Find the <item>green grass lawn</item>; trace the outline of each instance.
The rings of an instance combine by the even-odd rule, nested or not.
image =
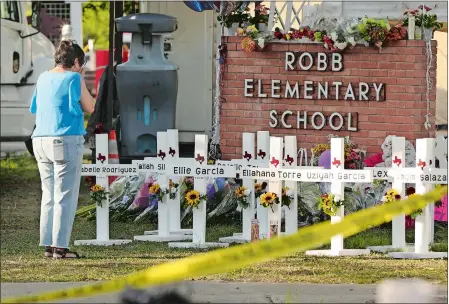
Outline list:
[[[189,256],[200,251],[190,250],[168,249],[168,244],[136,242],[127,245],[114,247],[93,247],[81,246],[74,249],[87,257],[85,259],[56,261],[51,259],[43,258],[42,249],[38,247],[39,235],[40,182],[34,159],[21,157],[19,158],[2,160],[0,170],[1,234],[1,282],[97,281],[111,279],[162,263]],[[367,257],[339,258],[328,258],[306,257],[302,252],[267,262],[253,265],[244,269],[212,276],[196,278],[198,280],[215,280],[253,282],[293,282],[316,283],[375,283],[387,278],[423,278],[436,283],[447,284],[447,260],[398,260],[388,259],[385,255],[373,254]],[[364,248],[369,245],[386,245],[391,243],[391,230],[376,228],[345,239],[345,248]],[[111,223],[110,230],[111,238],[131,238],[142,233],[146,230],[155,229],[151,225],[127,223]],[[89,239],[95,237],[95,222],[76,218],[72,239]],[[239,230],[238,224],[207,227],[207,240],[216,242],[220,236],[228,236]],[[438,225],[436,229],[434,250],[447,251],[447,227]],[[80,206],[88,204],[88,196],[85,188],[80,197]],[[413,231],[407,231],[407,242],[413,242]]]

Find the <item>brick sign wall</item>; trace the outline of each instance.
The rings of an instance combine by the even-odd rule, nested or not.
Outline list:
[[[358,46],[339,55],[335,55],[325,50],[321,44],[275,43],[268,45],[263,52],[246,53],[240,50],[241,37],[226,37],[228,50],[227,65],[224,76],[223,104],[221,118],[221,146],[224,159],[241,158],[241,138],[243,132],[270,131],[274,136],[296,135],[298,139],[298,147],[309,149],[316,144],[327,142],[327,135],[331,133],[343,136],[349,135],[357,144],[359,148],[367,149],[368,153],[381,152],[380,146],[387,135],[405,136],[409,140],[434,136],[434,128],[427,131],[424,127],[426,108],[426,61],[424,41],[398,41],[380,50]],[[433,59],[430,73],[432,82],[436,84],[436,42],[432,41]],[[432,119],[435,111],[435,86],[430,93]]]

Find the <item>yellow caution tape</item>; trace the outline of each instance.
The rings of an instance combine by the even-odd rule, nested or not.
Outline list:
[[[274,239],[261,241],[195,255],[176,261],[155,266],[115,280],[66,289],[59,291],[19,297],[3,299],[1,303],[30,303],[43,302],[84,297],[90,297],[96,295],[121,291],[127,286],[138,287],[144,287],[171,283],[194,277],[226,272],[295,252],[313,248],[330,241],[331,237],[342,233],[345,237],[353,235],[372,227],[391,221],[392,217],[403,213],[408,214],[423,208],[431,202],[439,200],[447,191],[447,185],[424,195],[413,197],[397,202],[385,204],[360,211],[349,215],[340,223],[332,224],[328,221],[300,229],[295,234]]]

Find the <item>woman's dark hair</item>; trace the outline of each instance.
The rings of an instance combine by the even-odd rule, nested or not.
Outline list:
[[[59,45],[55,53],[55,65],[61,65],[65,68],[71,68],[74,64],[76,58],[81,66],[84,64],[85,56],[84,52],[80,46],[72,41],[66,40],[62,40]]]

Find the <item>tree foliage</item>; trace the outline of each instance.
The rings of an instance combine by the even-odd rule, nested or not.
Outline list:
[[[86,46],[88,39],[94,39],[94,44],[96,49],[100,49],[107,50],[109,45],[109,15],[110,1],[89,1],[82,4],[83,10],[83,17],[82,21],[83,31],[83,44]],[[132,1],[124,1],[124,15],[132,13]]]

